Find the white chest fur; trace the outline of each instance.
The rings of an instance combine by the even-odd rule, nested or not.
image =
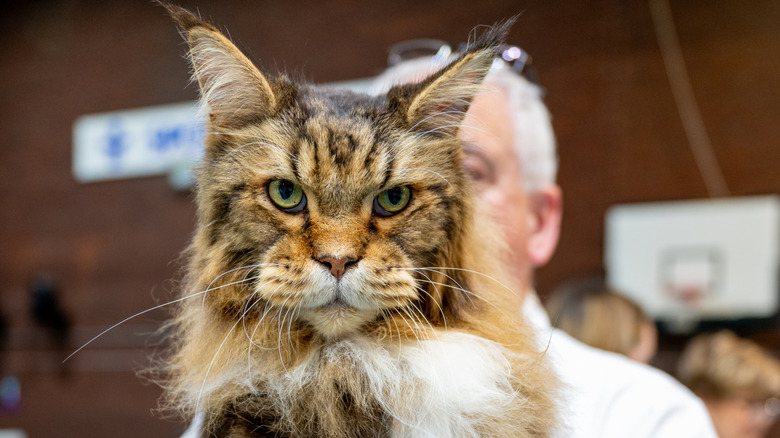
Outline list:
[[[517,391],[508,355],[515,354],[496,343],[465,333],[448,332],[439,335],[436,339],[403,344],[386,342],[380,343],[364,338],[341,340],[325,346],[301,365],[287,372],[264,381],[264,388],[275,400],[288,400],[280,404],[289,408],[287,415],[298,415],[294,412],[301,408],[298,398],[329,397],[328,390],[308,391],[303,389],[312,386],[332,387],[332,383],[322,379],[339,380],[341,390],[349,391],[357,403],[365,402],[377,405],[392,418],[391,432],[393,437],[471,437],[484,436],[485,428],[493,429],[496,423],[504,423],[511,428],[512,420],[506,420],[507,414],[527,402]],[[309,407],[327,405],[327,399],[318,403],[307,403]]]

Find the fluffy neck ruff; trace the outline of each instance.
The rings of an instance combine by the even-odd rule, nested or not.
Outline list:
[[[280,436],[353,437],[377,436],[426,437],[544,436],[548,425],[542,412],[546,407],[538,405],[537,388],[540,353],[522,354],[483,338],[462,332],[447,331],[427,340],[403,341],[388,339],[384,342],[361,335],[311,346],[299,363],[270,371],[267,364],[279,361],[278,351],[255,351],[242,361],[221,369],[219,379],[208,378],[203,385],[189,387],[189,399],[205,412],[208,429],[220,436],[240,431],[248,436],[253,432],[262,431]],[[228,411],[208,412],[213,402],[224,407],[224,403],[232,407]],[[252,418],[236,418],[237,413],[252,413]],[[521,377],[517,369],[524,370]]]

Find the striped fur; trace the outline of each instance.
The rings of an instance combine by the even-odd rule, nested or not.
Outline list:
[[[188,415],[201,412],[210,436],[383,437],[549,436],[552,426],[552,379],[521,317],[519,301],[500,279],[495,259],[502,246],[482,227],[477,227],[473,192],[463,171],[457,127],[489,67],[507,25],[488,32],[449,67],[420,84],[397,87],[381,98],[294,84],[285,77],[263,74],[214,28],[183,9],[167,5],[191,47],[190,54],[208,122],[205,157],[197,178],[198,224],[191,248],[185,295],[174,320],[176,335],[166,386],[171,404]],[[288,213],[275,206],[268,194],[268,183],[281,178],[302,186],[308,204],[301,212]],[[411,203],[400,213],[385,218],[372,212],[375,196],[397,185],[411,187]],[[353,260],[339,281],[321,261],[326,255]]]

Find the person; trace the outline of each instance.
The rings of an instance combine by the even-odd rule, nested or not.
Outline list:
[[[677,377],[704,401],[720,438],[764,438],[780,412],[780,361],[770,355],[754,342],[739,337],[732,332],[724,330],[714,333],[700,334],[692,339],[685,348],[678,363]]]
[[[624,295],[606,287],[602,279],[589,279],[569,282],[557,287],[546,300],[545,307],[553,325],[586,344],[602,350],[615,352],[642,363],[650,363],[657,350],[657,331],[655,323],[638,304]]]
[[[519,292],[525,297],[524,314],[539,335],[539,348],[545,351],[551,366],[562,382],[558,411],[562,424],[558,437],[622,438],[629,437],[715,437],[715,432],[703,403],[681,384],[663,372],[616,354],[589,347],[557,329],[553,329],[533,289],[533,269],[543,265],[551,258],[558,241],[562,208],[562,192],[554,180],[557,167],[555,141],[549,114],[543,102],[541,90],[517,73],[518,49],[510,47],[501,53],[501,58],[515,60],[511,66],[498,58],[467,113],[460,131],[465,154],[464,166],[473,177],[484,208],[489,209],[496,223],[501,227],[509,249],[507,261],[522,288]],[[403,61],[378,77],[375,92],[382,92],[397,84],[421,80],[444,65],[448,59],[439,49],[437,56]]]

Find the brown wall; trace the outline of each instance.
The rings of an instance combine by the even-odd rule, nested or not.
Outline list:
[[[4,2],[0,10],[0,302],[0,311],[11,327],[0,372],[18,376],[22,384],[22,406],[15,413],[0,413],[0,427],[25,427],[31,436],[176,436],[183,426],[151,415],[159,389],[142,383],[132,372],[147,363],[149,335],[166,315],[155,311],[129,321],[62,366],[63,355],[31,317],[29,283],[37,273],[48,273],[56,280],[62,303],[74,325],[66,352],[129,315],[167,301],[175,289],[176,257],[186,244],[194,221],[190,194],[172,191],[164,178],[148,178],[80,185],[71,176],[71,126],[78,115],[192,100],[196,90],[189,86],[181,39],[164,11],[146,1],[51,0],[31,2]],[[181,1],[229,32],[235,41],[266,66],[285,68],[321,83],[373,75],[385,67],[386,47],[405,38],[433,37],[456,42],[464,40],[473,27],[523,12],[509,39],[533,54],[554,120],[560,148],[560,182],[566,195],[562,242],[554,260],[538,274],[538,288],[543,294],[567,278],[601,273],[603,213],[613,203],[707,197],[707,191],[696,168],[669,87],[647,3],[640,1],[559,2],[494,0],[490,1],[226,1]],[[684,0],[672,2],[678,34],[704,121],[731,191],[736,195],[780,193],[780,122],[780,1]],[[780,350],[780,339],[772,329],[757,336],[767,346]]]

